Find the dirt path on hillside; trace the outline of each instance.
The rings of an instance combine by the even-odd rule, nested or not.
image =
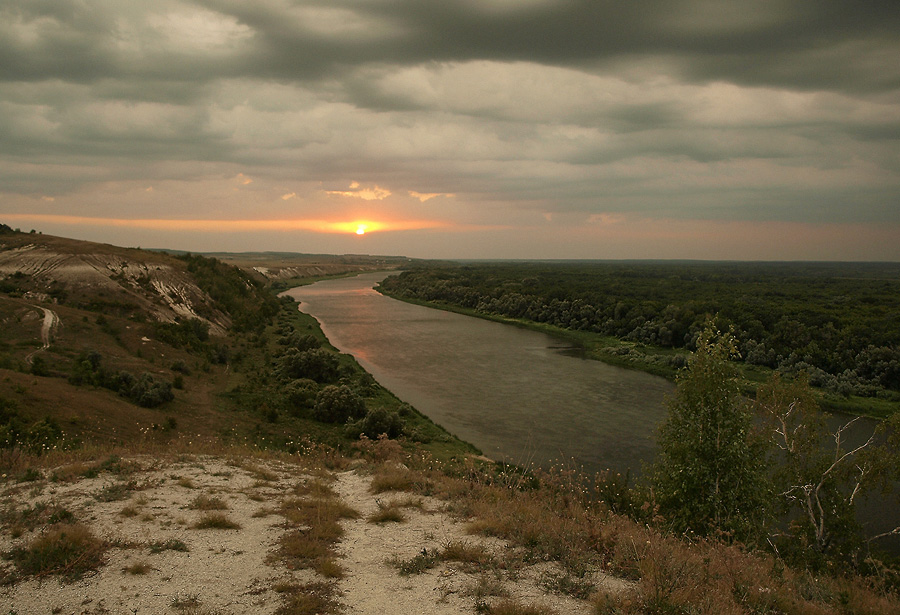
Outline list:
[[[52,340],[54,331],[60,326],[61,320],[56,312],[47,308],[36,306],[30,306],[36,309],[42,310],[44,314],[44,318],[42,323],[41,334],[42,347],[30,353],[25,359],[27,364],[32,364],[33,358],[37,353],[45,351],[50,347]]]

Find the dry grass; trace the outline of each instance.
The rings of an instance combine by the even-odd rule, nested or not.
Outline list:
[[[14,538],[41,526],[62,523],[71,523],[75,521],[73,513],[63,506],[49,501],[39,501],[30,506],[26,506],[20,509],[11,506],[3,508],[0,512],[0,526],[7,530]]]
[[[250,463],[245,461],[239,466],[261,483],[269,483],[278,481],[279,477],[276,473],[263,467]]]
[[[399,507],[391,505],[383,505],[379,503],[378,509],[370,515],[367,519],[370,523],[388,523],[392,522],[399,523],[406,521],[406,518],[402,511]]]
[[[195,529],[240,529],[241,525],[231,519],[223,513],[217,512],[207,512],[201,516],[199,520],[194,523],[192,527]]]
[[[879,586],[876,578],[817,576],[787,568],[771,555],[749,552],[713,541],[687,543],[610,512],[601,504],[590,501],[581,493],[549,476],[528,480],[472,464],[443,465],[409,456],[399,459],[393,456],[389,462],[379,465],[373,476],[373,492],[404,491],[445,498],[452,510],[466,518],[477,518],[470,528],[473,532],[503,538],[529,561],[560,561],[565,574],[543,580],[548,590],[583,596],[585,572],[602,569],[634,581],[633,589],[619,593],[598,593],[593,601],[597,615],[632,615],[655,613],[718,615],[745,613],[797,615],[869,613],[876,615],[900,614],[900,599]],[[290,528],[276,555],[290,568],[310,568],[333,579],[344,574],[335,558],[334,546],[342,537],[339,518],[356,518],[356,513],[335,499],[326,479],[299,484],[294,498],[286,499],[277,510]],[[80,454],[100,456],[96,451],[48,455],[46,459],[16,460],[16,468],[41,467],[50,468],[64,460],[64,465],[50,476],[63,482],[84,472],[113,472],[114,462],[99,470],[99,462],[79,459]],[[23,532],[49,523],[51,505],[28,511],[2,511],[5,530]],[[413,574],[444,562],[445,552],[425,552],[407,560],[393,562],[403,574]],[[492,569],[479,576],[480,588],[472,587],[473,596],[491,597],[501,590]],[[506,601],[484,606],[485,612],[523,614],[547,612]],[[486,567],[502,566],[488,561],[477,564]],[[150,549],[176,548],[159,544]],[[310,456],[303,462],[315,464]]]
[[[277,512],[285,518],[288,525],[299,529],[284,534],[279,542],[279,548],[276,554],[289,568],[310,568],[326,578],[342,578],[345,572],[336,561],[335,546],[343,536],[344,531],[338,521],[345,518],[358,519],[360,513],[335,498],[318,499],[298,498],[287,498]]]
[[[97,569],[105,563],[105,555],[109,545],[94,535],[89,528],[80,523],[54,525],[22,547],[14,549],[5,555],[16,564],[19,572],[26,575],[42,576],[56,574],[72,578],[77,578],[89,571]]]
[[[147,574],[151,571],[156,569],[146,562],[138,562],[124,568],[123,567],[123,572],[133,575],[142,575]]]
[[[173,478],[179,486],[189,489],[196,489],[197,487],[196,483],[192,479],[185,477],[173,476]]]
[[[171,550],[181,552],[189,552],[189,547],[182,541],[175,538],[170,538],[163,541],[155,541],[147,545],[151,554],[156,554],[167,550]]]
[[[548,607],[529,604],[527,605],[512,599],[507,598],[491,605],[485,605],[480,611],[488,615],[556,615],[556,611]]]
[[[479,564],[486,564],[492,561],[492,557],[487,550],[484,545],[457,540],[448,542],[441,552],[442,559],[446,561],[454,561],[462,563]]]
[[[337,598],[339,593],[336,587],[331,583],[314,582],[301,585],[280,584],[277,590],[284,595],[284,604],[276,611],[276,615],[327,615],[341,612],[341,605]]]
[[[424,484],[432,494],[447,501],[460,517],[477,519],[470,526],[470,532],[500,538],[521,549],[523,561],[555,561],[561,563],[563,572],[545,575],[541,581],[546,590],[583,599],[595,591],[589,572],[602,569],[635,582],[632,591],[619,594],[596,593],[595,608],[599,615],[671,614],[726,615],[741,613],[779,613],[790,615],[865,613],[891,615],[900,612],[900,598],[877,585],[875,578],[813,576],[789,569],[775,557],[715,541],[690,543],[613,513],[601,503],[592,500],[570,476],[515,474],[495,467],[479,468],[472,464],[450,467],[436,464],[409,470],[393,463],[375,473],[386,478],[380,485],[405,485],[415,492]],[[461,544],[448,544],[441,553],[425,552],[406,560],[394,559],[389,562],[403,574],[417,574],[449,559],[471,560],[472,570],[496,570],[506,565],[488,559]],[[496,603],[487,612],[523,612],[513,603]],[[410,468],[416,468],[413,458],[404,461]]]
[[[489,597],[507,597],[509,593],[506,588],[501,578],[495,574],[482,573],[468,586],[464,590],[464,595],[474,598],[479,601]]]
[[[409,491],[417,493],[427,493],[430,489],[431,483],[420,473],[414,472],[399,464],[390,463],[380,466],[373,477],[370,488],[371,492],[376,494],[391,491]]]
[[[297,496],[303,496],[320,499],[335,498],[337,495],[331,486],[319,479],[307,481],[299,483],[291,492]]]
[[[440,552],[436,550],[431,550],[423,549],[420,553],[413,557],[408,559],[402,559],[395,555],[388,559],[386,563],[391,566],[397,569],[400,575],[405,576],[425,573],[425,571],[435,567],[440,561]]]
[[[202,494],[195,497],[189,505],[189,509],[206,511],[215,510],[227,510],[228,508],[227,504],[221,499],[217,497],[211,497],[205,494]]]

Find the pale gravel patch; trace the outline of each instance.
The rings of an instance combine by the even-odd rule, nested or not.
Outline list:
[[[205,458],[194,461],[170,463],[156,469],[131,473],[124,480],[135,480],[142,489],[130,492],[127,499],[111,502],[96,502],[94,494],[119,480],[107,474],[70,483],[47,483],[36,498],[32,489],[18,489],[12,497],[19,503],[45,501],[64,506],[99,536],[114,542],[104,567],[70,584],[55,577],[23,580],[10,587],[0,588],[0,612],[37,613],[73,613],[110,611],[114,613],[170,613],[173,601],[196,597],[204,609],[215,614],[273,613],[281,604],[281,597],[270,589],[275,581],[300,579],[278,566],[265,563],[283,529],[279,525],[283,520],[276,515],[254,516],[263,506],[274,505],[301,477],[299,468],[278,462],[254,461],[253,465],[277,475],[279,480],[260,483],[254,471],[231,465],[225,460]],[[228,510],[220,511],[242,526],[238,530],[195,529],[191,527],[205,512],[190,509],[191,502],[201,493],[225,500]],[[188,545],[188,552],[169,550],[151,554],[149,543],[177,539]],[[34,537],[29,531],[19,539],[0,536],[0,551],[5,551]],[[123,569],[137,563],[146,563],[153,568],[145,575],[128,574]],[[266,502],[252,501],[247,492],[263,493]],[[138,512],[127,518],[119,513],[128,505]],[[189,479],[197,488],[179,486],[179,478]]]
[[[55,578],[26,579],[0,589],[0,613],[174,613],[173,601],[197,597],[203,612],[212,615],[273,614],[282,604],[282,597],[271,589],[278,581],[301,584],[322,579],[309,570],[291,571],[266,559],[276,550],[279,537],[287,530],[282,517],[273,512],[299,483],[318,479],[300,465],[276,460],[231,461],[222,458],[200,457],[164,462],[147,458],[134,458],[140,469],[119,478],[108,473],[67,483],[10,484],[0,486],[3,507],[47,502],[65,507],[99,536],[115,542],[104,567],[72,583]],[[446,504],[436,498],[415,496],[423,508],[403,508],[406,522],[377,524],[366,521],[381,503],[407,499],[407,493],[370,493],[371,478],[361,468],[337,474],[333,486],[342,501],[360,513],[360,519],[341,521],[347,533],[336,548],[347,577],[338,583],[339,599],[348,614],[404,614],[469,615],[475,612],[475,598],[468,594],[480,575],[467,572],[457,562],[444,562],[420,575],[402,576],[386,562],[391,558],[410,559],[423,551],[440,550],[453,540],[483,545],[499,559],[516,551],[498,539],[468,535],[465,521],[446,512]],[[548,606],[560,614],[590,614],[590,602],[546,593],[540,583],[545,574],[562,572],[557,563],[552,562],[520,567],[512,574],[496,571],[510,597],[523,603]],[[195,529],[191,527],[205,512],[190,509],[191,502],[200,494],[221,498],[229,508],[222,512],[242,526],[237,530]],[[93,497],[106,486],[130,480],[139,488],[120,501],[100,502]],[[630,583],[596,572],[593,578],[597,586],[614,593],[626,589]],[[153,554],[147,545],[176,538],[189,545],[189,552],[168,550]],[[13,540],[6,531],[0,534],[0,553],[32,539],[34,531]],[[153,568],[145,575],[130,575],[123,570],[137,563],[146,563]],[[127,517],[120,514],[126,506],[137,513]],[[269,473],[278,480],[261,480],[261,473]],[[0,568],[11,569],[12,563],[0,559]],[[182,486],[182,479],[190,481],[196,488]],[[251,499],[250,494],[262,495],[263,501]]]
[[[377,524],[366,521],[366,517],[378,509],[378,501],[389,503],[393,498],[403,499],[404,494],[386,493],[374,495],[370,492],[371,478],[355,470],[339,474],[335,489],[346,503],[361,513],[361,519],[344,522],[345,536],[338,548],[348,575],[341,584],[344,603],[348,605],[347,612],[356,615],[377,615],[388,613],[395,615],[470,615],[475,612],[475,598],[466,594],[477,582],[479,575],[465,572],[457,562],[444,562],[421,574],[402,576],[387,562],[392,558],[407,560],[426,550],[440,550],[453,540],[484,545],[487,550],[499,558],[512,549],[501,540],[471,535],[466,532],[466,523],[445,512],[446,504],[433,498],[422,498],[425,512],[412,508],[404,508],[405,522]],[[561,614],[587,614],[593,612],[589,601],[548,594],[541,588],[540,579],[546,572],[558,570],[558,565],[550,562],[538,565],[527,566],[516,571],[512,578],[500,571],[501,576],[507,577],[503,584],[510,597],[526,604],[546,606]],[[594,581],[609,591],[620,590],[619,580],[608,579],[601,573],[597,573]]]

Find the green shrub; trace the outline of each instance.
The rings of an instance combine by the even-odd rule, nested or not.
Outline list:
[[[366,409],[364,401],[348,387],[344,385],[339,386],[327,385],[318,393],[313,411],[313,417],[317,420],[329,423],[343,423],[350,419],[357,419],[366,415]]]
[[[372,439],[376,439],[383,435],[387,435],[388,438],[395,439],[403,433],[403,424],[398,413],[381,408],[376,408],[368,411],[364,418],[347,425],[346,430],[347,436],[353,439],[358,439],[362,434]]]
[[[319,392],[319,385],[314,381],[310,379],[299,379],[291,382],[284,388],[285,402],[288,412],[295,416],[305,416],[315,405],[316,399]]]
[[[321,383],[332,382],[338,379],[339,373],[339,362],[334,353],[318,348],[301,351],[291,347],[278,360],[277,370],[282,377],[289,379],[309,379]]]

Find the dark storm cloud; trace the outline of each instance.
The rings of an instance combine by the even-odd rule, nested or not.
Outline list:
[[[13,0],[0,5],[0,213],[39,206],[50,211],[120,202],[130,190],[142,194],[132,207],[141,208],[151,184],[169,180],[173,198],[198,203],[209,193],[234,204],[210,206],[217,214],[231,215],[242,205],[231,182],[242,173],[255,179],[239,194],[290,210],[355,182],[385,187],[394,194],[455,194],[458,199],[415,201],[421,209],[478,221],[555,220],[557,214],[583,220],[608,212],[684,219],[900,223],[900,15],[895,2],[672,0],[172,0],[138,3],[121,0]],[[339,207],[335,196],[314,207]]]
[[[644,0],[640,2],[583,1],[530,3],[514,9],[515,3],[504,3],[506,11],[489,3],[439,0],[359,3],[337,2],[318,5],[333,8],[342,6],[374,21],[375,37],[318,40],[280,9],[257,10],[257,4],[208,0],[206,6],[228,13],[259,32],[257,59],[261,70],[288,78],[304,78],[363,63],[416,64],[429,61],[466,61],[473,60],[522,61],[590,68],[629,58],[672,59],[685,74],[700,80],[722,79],[738,83],[807,88],[883,90],[900,85],[900,70],[891,58],[897,50],[900,13],[892,2],[765,2],[748,7],[745,2]]]
[[[820,0],[815,2],[774,1],[748,6],[742,2],[704,0],[620,2],[589,0],[549,2],[500,3],[453,0],[288,2],[244,2],[236,0],[200,0],[194,5],[231,18],[253,30],[252,40],[240,53],[214,57],[159,45],[158,35],[146,39],[140,54],[132,54],[121,44],[129,38],[128,22],[141,13],[129,3],[102,1],[79,3],[48,0],[13,4],[0,11],[6,24],[27,35],[0,38],[0,75],[9,80],[63,79],[71,81],[160,76],[198,80],[244,75],[312,79],[367,63],[414,64],[431,61],[497,60],[592,68],[627,58],[659,58],[674,62],[685,74],[698,79],[722,79],[737,83],[832,89],[836,88],[889,89],[900,85],[900,70],[895,63],[900,14],[893,2]],[[156,12],[175,3],[153,3]]]

